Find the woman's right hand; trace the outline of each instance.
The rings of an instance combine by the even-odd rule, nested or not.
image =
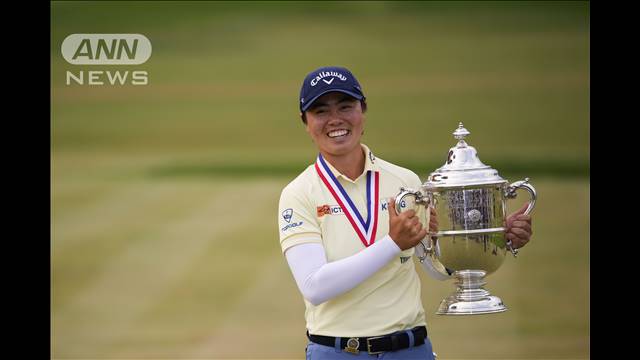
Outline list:
[[[401,250],[409,249],[417,245],[421,240],[425,238],[428,232],[423,226],[415,211],[411,209],[398,214],[395,208],[395,198],[391,198],[389,202],[389,235],[395,242]]]

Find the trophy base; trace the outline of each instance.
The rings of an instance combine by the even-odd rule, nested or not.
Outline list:
[[[482,287],[487,283],[483,280],[487,272],[479,270],[461,270],[453,273],[457,280],[456,284],[458,288],[455,293],[451,295],[442,301],[436,313],[438,315],[468,315],[487,314],[503,312],[507,310],[507,308],[499,297],[493,296],[486,290]]]

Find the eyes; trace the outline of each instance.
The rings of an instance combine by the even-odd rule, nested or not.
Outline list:
[[[338,105],[338,111],[346,113],[347,112],[349,112],[355,108],[355,105],[352,103],[342,103]],[[321,106],[316,108],[313,112],[314,114],[319,115],[328,114],[330,109],[329,106]]]

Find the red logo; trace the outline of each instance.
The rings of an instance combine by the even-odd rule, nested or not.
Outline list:
[[[317,207],[317,216],[320,217],[324,216],[325,215],[329,215],[331,214],[331,210],[329,206],[330,205],[323,205]]]

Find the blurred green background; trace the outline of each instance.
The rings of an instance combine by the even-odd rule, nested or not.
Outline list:
[[[51,159],[52,359],[304,358],[305,339],[304,305],[278,243],[277,204],[281,189],[315,159],[316,150],[299,120],[297,102],[301,80],[309,71],[324,65],[348,66],[359,79],[368,98],[367,127],[363,140],[379,157],[409,167],[423,177],[444,163],[448,149],[455,144],[451,134],[461,120],[471,133],[467,141],[478,149],[480,159],[512,182],[528,175],[539,193],[532,240],[517,259],[510,258],[489,280],[487,288],[503,299],[510,310],[502,314],[455,318],[434,315],[440,300],[454,289],[453,281],[439,282],[421,274],[429,334],[440,359],[589,359],[589,95],[589,2],[79,2],[51,2]],[[67,64],[59,51],[63,38],[74,33],[141,33],[151,40],[154,52],[145,64],[134,66],[80,66]],[[146,70],[149,74],[149,85],[65,85],[66,70]],[[526,200],[525,193],[509,204],[510,211]]]

